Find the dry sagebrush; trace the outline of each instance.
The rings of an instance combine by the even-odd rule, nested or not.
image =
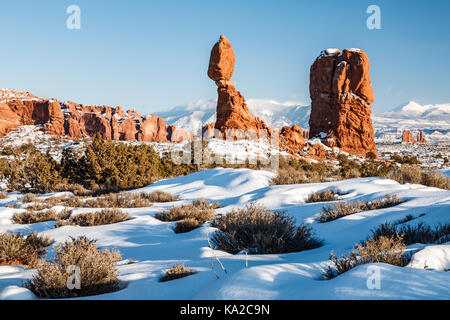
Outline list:
[[[30,233],[27,237],[19,233],[12,233],[8,232],[0,234],[0,265],[24,265],[33,266],[37,263],[41,256],[47,253],[46,247],[50,246],[53,242],[49,237],[36,235],[38,233]]]
[[[166,271],[164,275],[160,278],[160,282],[170,281],[173,280],[182,278],[196,273],[196,271],[190,268],[183,265],[176,264],[171,268]]]
[[[450,240],[450,223],[444,224],[437,224],[436,226],[432,227],[422,222],[414,225],[402,225],[400,226],[389,223],[384,223],[372,231],[372,237],[376,239],[383,237],[393,237],[397,235],[401,236],[404,244],[408,245],[416,243],[428,244],[435,243],[444,243]]]
[[[380,209],[395,206],[403,202],[403,200],[399,199],[397,195],[391,196],[387,194],[385,198],[371,201],[363,202],[362,201],[352,202],[345,201],[336,203],[328,206],[323,207],[319,217],[319,222],[327,222],[332,221],[345,216],[365,211]]]
[[[94,226],[112,224],[130,220],[131,216],[129,214],[118,209],[105,209],[96,212],[86,213],[81,213],[70,217],[66,220],[62,220],[58,221],[56,227],[59,227],[67,225],[76,225],[84,227],[90,226]]]
[[[342,195],[344,195],[343,194],[336,190],[328,189],[327,190],[319,192],[315,192],[309,195],[307,199],[306,198],[306,203],[323,202],[332,201],[336,200],[337,196]]]
[[[433,171],[426,171],[421,168],[417,166],[404,165],[394,169],[387,175],[387,178],[392,179],[402,184],[406,183],[421,184],[427,186],[434,187],[447,190],[450,190],[450,178],[444,174]]]
[[[83,236],[76,239],[72,238],[71,240],[61,244],[57,247],[55,261],[47,261],[39,265],[37,269],[37,274],[33,276],[31,280],[25,283],[25,287],[29,289],[40,298],[61,298],[78,297],[96,295],[116,291],[119,289],[119,282],[117,278],[116,262],[120,261],[121,257],[118,251],[110,251],[106,249],[99,250],[94,241]],[[67,273],[69,266],[77,266],[80,270],[81,280],[80,278],[81,285],[80,289],[74,289],[70,290],[67,285],[68,279],[72,274]]]
[[[330,255],[330,259],[333,265],[329,267],[324,275],[325,279],[330,279],[350,270],[358,265],[372,263],[384,263],[399,266],[405,266],[408,260],[403,257],[405,246],[401,236],[397,235],[390,237],[386,237],[382,236],[378,238],[372,238],[361,244],[356,244],[355,249],[350,252],[349,256],[343,255],[339,258],[331,252]]]
[[[321,242],[313,236],[311,228],[303,224],[297,227],[294,219],[281,212],[272,212],[263,206],[252,203],[244,208],[232,211],[222,216],[217,218],[212,222],[212,226],[220,229],[212,237],[212,242],[217,249],[223,250],[233,254],[246,250],[251,254],[264,254],[296,252],[316,248],[321,246]]]
[[[215,209],[220,205],[217,203],[211,203],[207,200],[203,199],[196,199],[192,203],[180,206],[174,207],[170,209],[165,211],[159,212],[155,215],[156,218],[163,221],[177,221],[177,223],[174,232],[179,233],[188,232],[215,218],[214,208]]]

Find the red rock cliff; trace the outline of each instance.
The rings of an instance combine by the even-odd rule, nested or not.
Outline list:
[[[374,100],[373,90],[371,84],[369,72],[370,65],[367,55],[359,49],[346,49],[342,51],[335,49],[328,49],[320,54],[311,67],[310,72],[310,96],[312,101],[310,121],[309,122],[310,128],[309,137],[327,138],[323,142],[330,147],[336,146],[347,152],[364,156],[368,151],[377,154],[374,138],[374,131],[371,119],[371,105]]]
[[[23,125],[41,125],[43,131],[53,135],[64,136],[70,139],[80,139],[100,133],[105,139],[139,141],[147,141],[166,142],[170,141],[177,142],[188,139],[192,140],[192,135],[184,130],[167,126],[163,118],[156,116],[143,117],[134,110],[129,110],[125,113],[120,106],[115,108],[107,106],[87,106],[69,101],[63,103],[54,99],[42,99],[27,93],[11,90],[0,90],[0,137],[17,127]]]

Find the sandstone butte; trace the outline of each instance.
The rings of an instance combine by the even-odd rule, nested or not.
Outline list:
[[[321,138],[324,144],[330,147],[337,147],[343,151],[363,156],[370,152],[377,154],[374,138],[374,131],[371,119],[371,104],[375,101],[369,73],[370,66],[368,57],[361,49],[346,49],[342,51],[337,49],[329,49],[322,52],[316,59],[310,69],[310,96],[312,101],[311,108],[311,114],[309,122],[310,128],[309,137],[314,138]]]
[[[427,144],[427,141],[424,136],[424,132],[423,131],[419,131],[417,137],[417,143],[420,143]]]
[[[270,130],[266,124],[257,117],[250,113],[244,97],[240,92],[236,90],[235,85],[231,80],[234,72],[235,56],[233,49],[229,41],[225,36],[221,35],[219,40],[213,47],[211,51],[209,65],[207,75],[214,81],[217,86],[218,97],[216,113],[216,121],[214,125],[215,129],[221,132],[222,136],[226,138],[231,136],[237,139],[256,136],[270,136]]]
[[[134,110],[125,111],[120,107],[82,105],[71,101],[61,102],[55,99],[45,99],[39,98],[27,92],[12,90],[0,89],[0,138],[16,127],[23,125],[40,125],[45,132],[52,135],[65,136],[70,139],[80,139],[100,133],[105,139],[137,141],[176,142],[193,139],[193,134],[175,126],[168,126],[162,118],[154,115],[144,117]]]
[[[403,131],[402,138],[402,143],[415,143],[415,140],[413,135],[410,130],[407,129]]]

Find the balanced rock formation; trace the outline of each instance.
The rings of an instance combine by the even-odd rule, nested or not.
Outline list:
[[[346,152],[363,156],[370,152],[377,154],[374,138],[374,131],[371,119],[371,105],[374,100],[373,90],[371,84],[369,72],[370,65],[367,55],[359,49],[345,49],[341,51],[337,49],[329,49],[324,51],[317,57],[310,70],[310,96],[312,101],[309,125],[310,129],[309,136],[324,139],[323,143],[330,147],[337,147]]]
[[[208,75],[217,84],[218,98],[216,116],[215,128],[221,132],[225,138],[230,135],[237,139],[246,138],[253,135],[253,133],[257,136],[270,135],[270,130],[263,121],[251,114],[246,104],[244,96],[240,92],[236,90],[235,85],[231,80],[234,71],[235,55],[231,45],[227,38],[221,34],[219,41],[212,48],[209,62]]]
[[[417,135],[417,143],[420,143],[427,144],[427,141],[424,136],[424,132],[423,131],[419,131]]]
[[[414,137],[410,130],[407,129],[403,131],[402,138],[402,143],[415,143]]]
[[[144,117],[134,110],[125,111],[119,106],[115,108],[108,106],[94,106],[79,104],[70,101],[62,102],[55,99],[42,99],[28,93],[22,93],[18,91],[8,91],[0,89],[0,138],[16,127],[23,125],[39,125],[46,133],[59,136],[64,136],[70,139],[80,139],[100,133],[105,139],[134,141],[177,142],[185,140],[192,140],[193,135],[182,129],[168,126],[162,118],[152,115]]]

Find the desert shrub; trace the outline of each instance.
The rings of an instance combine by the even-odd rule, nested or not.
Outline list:
[[[392,168],[386,164],[386,162],[382,161],[384,162],[365,162],[361,163],[358,169],[359,172],[361,177],[384,177],[388,175]]]
[[[214,220],[211,225],[219,229],[213,236],[211,240],[215,247],[233,254],[246,250],[251,254],[262,254],[296,252],[316,248],[321,246],[321,242],[313,237],[311,228],[303,224],[297,227],[294,219],[281,212],[272,212],[262,206],[252,203],[244,208],[232,211]]]
[[[306,171],[302,169],[295,169],[291,167],[286,168],[280,168],[277,175],[271,180],[271,185],[278,185],[297,184],[310,183],[321,182],[321,178],[320,174],[315,171]]]
[[[207,200],[203,199],[196,199],[192,203],[180,206],[173,207],[170,209],[165,211],[159,212],[155,215],[156,218],[163,221],[178,221],[189,218],[197,220],[201,224],[214,218],[215,217],[214,210],[220,205],[217,203],[211,203]]]
[[[93,139],[91,143],[86,146],[84,155],[79,160],[79,168],[83,168],[80,173],[81,177],[77,178],[68,177],[69,181],[85,184],[86,187],[90,187],[95,184],[101,186],[105,190],[110,190],[115,191],[142,187],[151,184],[154,179],[163,176],[161,159],[151,146],[144,144],[134,145],[104,140],[99,133]]]
[[[75,196],[70,198],[69,198],[65,200],[64,204],[67,206],[72,207],[82,207],[86,204],[84,203],[85,198],[79,196]]]
[[[396,224],[394,225],[402,224],[413,220],[417,217],[415,217],[411,214],[409,214],[404,217],[404,218],[400,219],[394,223]]]
[[[307,199],[306,200],[307,203],[319,202],[323,202],[332,201],[336,200],[336,196],[341,195],[343,195],[338,191],[330,189],[326,189],[325,191],[315,192],[309,195]]]
[[[421,163],[417,158],[417,156],[409,155],[403,155],[395,153],[391,156],[391,160],[400,164],[415,165],[420,165]]]
[[[399,199],[397,195],[391,196],[387,194],[385,198],[366,202],[359,201],[355,202],[347,202],[349,201],[338,202],[328,206],[323,206],[322,211],[320,214],[319,219],[320,222],[327,222],[335,220],[342,217],[360,212],[379,209],[395,206],[403,202],[403,200]]]
[[[450,190],[450,179],[447,175],[433,171],[429,172],[422,172],[422,180],[421,184],[425,185],[426,186],[434,187],[447,190]]]
[[[421,184],[427,186],[450,190],[450,178],[444,174],[433,171],[428,172],[417,166],[406,166],[408,165],[393,169],[387,176],[387,177],[396,181],[403,184],[406,183]]]
[[[444,243],[450,240],[450,223],[444,224],[439,224],[433,227],[430,226],[422,222],[414,225],[397,225],[390,223],[385,223],[372,230],[372,237],[376,239],[383,237],[392,237],[396,235],[400,235],[405,245],[409,245],[415,243],[420,243],[424,244],[433,243]]]
[[[122,260],[119,251],[99,250],[93,241],[83,236],[61,244],[56,249],[56,256],[54,261],[47,261],[40,264],[37,268],[37,274],[33,276],[31,280],[25,283],[25,287],[29,289],[37,296],[41,298],[64,298],[89,296],[112,292],[119,290],[119,282],[117,278],[116,262]],[[80,289],[74,289],[70,290],[67,285],[69,276],[73,275],[73,266],[79,267],[80,272]],[[68,273],[67,270],[72,270],[72,273]]]
[[[74,195],[79,196],[87,196],[91,194],[92,192],[80,184],[76,183],[60,183],[54,186],[53,191],[56,192],[61,192],[65,191],[72,192]]]
[[[155,192],[147,193],[145,196],[146,199],[152,202],[159,202],[157,203],[166,202],[171,202],[179,200],[179,197],[175,195],[173,195],[167,192],[161,191],[153,191]]]
[[[28,211],[40,211],[42,210],[47,209],[51,206],[49,204],[36,202],[35,203],[31,203],[31,204],[26,206],[25,209]]]
[[[121,193],[110,193],[104,196],[91,199],[85,201],[82,206],[84,207],[97,208],[127,208],[148,207],[153,204],[151,200],[147,197],[148,194],[143,192],[141,193],[119,192]]]
[[[367,152],[365,156],[366,158],[367,159],[371,161],[375,160],[377,157],[376,153],[375,153],[371,151],[369,152]]]
[[[22,192],[43,193],[52,191],[53,187],[63,180],[59,174],[59,165],[56,160],[53,159],[49,152],[42,153],[35,149],[22,151],[18,149],[13,152],[13,160],[7,163],[6,167],[2,171],[2,173],[8,182],[8,188]]]
[[[349,256],[343,255],[339,258],[331,252],[330,255],[330,259],[333,265],[329,267],[324,275],[325,279],[331,279],[361,264],[374,263],[385,263],[398,266],[405,266],[407,262],[407,258],[403,257],[405,246],[402,240],[402,237],[398,235],[388,237],[382,236],[378,238],[371,238],[361,244],[356,244],[355,249],[350,252]]]
[[[53,241],[48,237],[39,236],[35,233],[30,233],[27,237],[19,233],[11,233],[9,232],[0,234],[0,265],[26,265],[31,266],[35,265],[41,256],[47,253],[46,247],[52,244]]]
[[[49,210],[37,211],[28,210],[22,213],[16,213],[12,218],[12,222],[18,224],[29,224],[50,221],[55,220],[57,219],[57,215],[56,211],[52,210]]]
[[[88,213],[81,213],[70,217],[66,220],[61,220],[57,223],[56,227],[60,227],[66,225],[76,225],[84,227],[89,226],[94,226],[112,224],[121,222],[126,221],[131,219],[130,215],[127,213],[117,209],[105,209],[100,211]]]
[[[403,184],[405,183],[409,183],[420,184],[422,181],[422,170],[420,167],[414,166],[402,166],[395,169],[389,173],[387,177],[396,181]]]
[[[65,148],[62,152],[61,160],[57,162],[49,153],[42,153],[34,147],[21,146],[10,150],[12,160],[6,159],[0,160],[0,174],[7,180],[9,189],[22,192],[41,193],[56,191],[71,191],[77,195],[86,195],[93,192],[98,193],[114,192],[142,187],[151,184],[154,179],[190,173],[197,171],[196,166],[176,165],[167,160],[162,160],[152,147],[146,144],[135,145],[104,140],[98,133],[90,142],[86,140],[84,150],[78,151],[72,148]]]
[[[175,233],[184,233],[189,232],[201,226],[204,222],[200,222],[202,221],[195,218],[185,218],[185,219],[178,221],[177,222],[175,227],[174,230]],[[209,218],[212,219],[212,218],[213,217]]]
[[[160,278],[160,282],[163,282],[177,279],[185,277],[196,273],[196,271],[190,268],[183,265],[176,264],[171,268],[166,271],[164,275]]]

